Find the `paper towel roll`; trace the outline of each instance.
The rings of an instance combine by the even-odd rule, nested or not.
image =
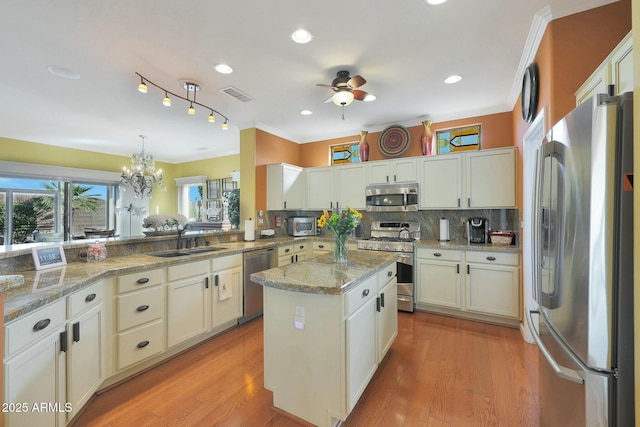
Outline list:
[[[448,241],[450,240],[449,233],[449,220],[444,218],[443,217],[440,221],[440,241]]]
[[[255,239],[255,221],[251,219],[247,220],[245,220],[245,224],[244,228],[245,232],[244,239],[246,241],[254,241]]]

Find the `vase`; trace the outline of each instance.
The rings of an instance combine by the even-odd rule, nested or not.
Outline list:
[[[334,236],[334,263],[347,263],[348,249],[347,241],[348,237],[347,234],[340,234],[336,233]]]
[[[433,132],[431,128],[432,120],[426,120],[422,122],[424,129],[420,139],[421,143],[421,149],[423,155],[428,156],[435,154],[435,151],[433,145],[434,141]]]
[[[359,150],[360,154],[360,162],[364,162],[368,161],[369,155],[369,145],[366,139],[368,132],[366,131],[361,131],[360,134]]]

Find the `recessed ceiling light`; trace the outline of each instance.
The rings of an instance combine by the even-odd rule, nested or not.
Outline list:
[[[310,115],[314,113],[310,110],[303,110],[299,112],[301,113],[299,114],[304,115]]]
[[[427,3],[431,5],[439,5],[446,2],[448,0],[426,0]]]
[[[73,71],[65,68],[64,67],[54,66],[50,66],[47,68],[49,72],[57,76],[62,78],[74,80],[75,79],[80,79],[80,75]]]
[[[306,30],[302,29],[298,29],[291,34],[291,39],[295,42],[300,44],[304,44],[308,43],[313,39],[313,35],[309,32]]]
[[[449,84],[453,84],[458,82],[462,80],[462,76],[458,75],[451,75],[444,80],[444,83]]]
[[[376,96],[372,94],[368,93],[364,98],[363,101],[369,102],[370,101],[374,101],[376,98]]]
[[[230,66],[226,64],[219,64],[214,67],[214,69],[218,72],[224,74],[229,74],[233,72],[233,68]]]

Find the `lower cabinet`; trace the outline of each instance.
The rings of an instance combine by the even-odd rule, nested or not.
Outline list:
[[[385,272],[379,273],[378,284],[383,286],[378,293],[376,300],[376,309],[377,313],[376,320],[376,327],[378,334],[377,340],[378,362],[381,362],[390,348],[397,335],[398,327],[397,284],[395,276],[395,265],[393,271],[393,276],[386,276]]]
[[[366,303],[345,319],[346,335],[346,358],[348,377],[347,383],[348,413],[352,410],[376,371],[378,364],[378,351],[376,345],[376,331],[375,327],[376,319],[376,312],[375,308],[377,299],[370,298]]]
[[[314,241],[313,244],[312,248],[312,252],[313,256],[316,256],[332,252],[333,250],[333,244],[332,242],[324,241]]]
[[[226,323],[242,317],[243,313],[243,289],[242,285],[243,275],[243,259],[241,254],[226,257],[216,258],[212,260],[211,265],[212,276],[211,311],[211,327],[216,328]]]
[[[516,325],[519,320],[520,310],[519,254],[491,251],[464,251],[417,248],[416,255],[417,308],[482,319],[500,323]]]

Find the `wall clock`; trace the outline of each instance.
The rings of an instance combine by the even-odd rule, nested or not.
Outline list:
[[[522,104],[522,116],[525,121],[529,123],[532,122],[537,111],[538,98],[539,92],[539,77],[537,63],[530,63],[525,70],[523,78],[521,98]]]

